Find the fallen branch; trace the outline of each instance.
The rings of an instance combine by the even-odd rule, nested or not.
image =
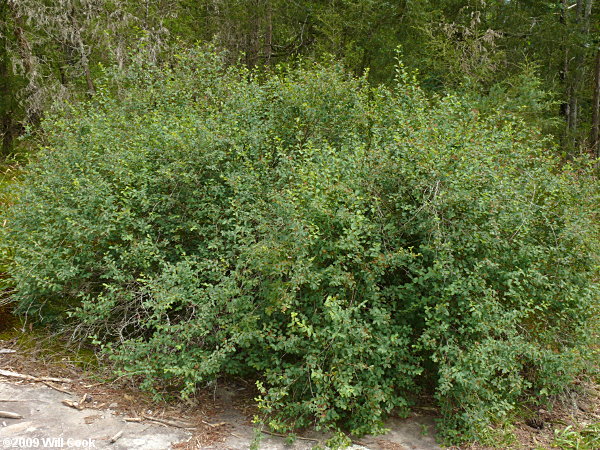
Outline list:
[[[106,384],[107,383],[101,382],[92,384],[86,385],[84,385],[84,388],[88,389],[91,388]]]
[[[0,354],[9,354],[16,353],[16,350],[10,349],[0,349]]]
[[[30,375],[17,373],[15,372],[0,369],[0,376],[8,377],[40,382],[50,382],[67,383],[71,383],[73,380],[65,378],[45,377],[37,377]]]
[[[123,430],[121,430],[111,438],[110,437],[109,443],[112,444],[116,442],[123,434]]]
[[[66,394],[73,395],[72,393],[68,391],[58,387],[54,385],[49,382],[45,381],[41,381],[43,384],[55,390]]]
[[[213,428],[221,427],[222,426],[227,425],[227,422],[222,422],[214,424],[212,423],[207,422],[203,420],[201,420],[201,422]]]
[[[161,422],[160,422],[150,419],[148,419],[148,423],[149,422],[152,424],[158,425],[162,427],[167,427],[169,426],[165,424]]]
[[[186,429],[193,428],[191,424],[187,424],[180,422],[176,422],[155,417],[146,415],[145,414],[141,416],[148,420],[154,421],[165,425],[172,426],[178,428]]]
[[[77,402],[65,399],[66,400],[62,400],[62,404],[64,404],[64,405],[78,410],[82,410],[83,408],[83,406]]]
[[[21,415],[16,413],[5,411],[0,411],[0,418],[17,419],[21,419],[24,417]]]

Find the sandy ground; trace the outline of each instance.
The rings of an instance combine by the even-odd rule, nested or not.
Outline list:
[[[138,410],[137,414],[131,416],[114,402],[107,407],[89,394],[81,397],[51,388],[40,382],[29,381],[0,381],[0,411],[17,415],[21,418],[0,418],[0,448],[91,448],[123,450],[206,449],[248,449],[256,435],[255,429],[243,412],[233,406],[226,406],[203,423],[209,428],[198,428],[192,413],[176,415],[172,412],[167,416],[149,409]],[[431,418],[416,416],[406,420],[392,420],[390,424],[391,431],[388,435],[362,438],[360,444],[353,445],[352,449],[438,449],[431,431],[433,424]],[[327,436],[316,433],[308,433],[288,446],[284,438],[263,433],[259,442],[259,449],[284,449],[305,450],[325,441]],[[218,405],[233,405],[232,397],[237,393],[230,388],[222,388],[216,395]]]
[[[11,448],[111,448],[117,450],[151,449],[162,450],[170,448],[173,443],[190,440],[192,434],[184,429],[162,426],[155,423],[135,423],[127,422],[113,410],[85,408],[80,410],[63,404],[64,399],[78,400],[71,396],[42,385],[22,385],[3,382],[0,385],[0,409],[20,414],[23,419],[0,419],[0,448],[6,449]]]

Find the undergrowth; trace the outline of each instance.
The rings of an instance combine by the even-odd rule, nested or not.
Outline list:
[[[590,366],[588,350],[594,339],[594,315],[598,313],[598,188],[581,160],[562,167],[551,155],[550,143],[504,110],[484,115],[458,96],[428,98],[400,65],[394,88],[372,87],[337,68],[303,64],[267,75],[224,65],[220,56],[200,49],[183,54],[171,67],[133,67],[123,75],[108,72],[95,97],[85,104],[67,106],[44,121],[47,146],[27,169],[3,231],[2,249],[12,252],[10,272],[20,313],[44,322],[71,326],[77,335],[91,340],[117,364],[119,374],[133,377],[150,390],[169,384],[189,396],[199,385],[224,374],[257,378],[262,419],[273,431],[284,432],[307,426],[359,434],[378,432],[389,412],[408,413],[415,392],[431,390],[442,410],[441,434],[449,443],[481,438],[493,422],[506,420],[519,401],[539,402],[560,391]]]

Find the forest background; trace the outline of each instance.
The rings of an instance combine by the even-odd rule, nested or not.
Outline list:
[[[3,156],[15,150],[15,141],[28,125],[36,126],[47,109],[56,100],[77,100],[93,94],[101,67],[116,64],[122,68],[131,63],[131,48],[145,47],[145,57],[157,61],[166,61],[173,56],[173,48],[210,41],[219,49],[227,51],[231,62],[241,61],[251,67],[258,66],[264,69],[302,57],[340,61],[353,73],[361,75],[368,69],[371,83],[390,83],[394,75],[395,52],[400,46],[406,67],[418,70],[421,87],[432,92],[461,92],[472,97],[481,109],[505,108],[519,113],[534,126],[539,126],[556,137],[564,156],[598,152],[600,94],[599,11],[592,0],[525,1],[521,0],[459,0],[419,1],[347,0],[325,1],[251,0],[221,1],[166,0],[122,1],[98,0],[3,0],[0,4],[0,130]]]

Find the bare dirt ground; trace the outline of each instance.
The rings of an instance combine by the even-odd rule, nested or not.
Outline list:
[[[22,330],[11,338],[3,340],[0,333],[0,412],[20,414],[19,420],[0,416],[0,448],[24,448],[35,441],[19,441],[18,438],[43,439],[47,445],[50,438],[63,438],[62,447],[56,445],[36,448],[68,448],[68,438],[83,445],[86,439],[95,439],[93,448],[130,449],[177,449],[181,450],[204,449],[248,449],[254,441],[259,449],[310,449],[325,442],[328,436],[311,431],[303,432],[295,442],[288,444],[285,437],[258,430],[251,420],[256,411],[252,400],[256,393],[251,384],[243,380],[229,380],[208,386],[189,401],[157,402],[128,382],[112,377],[93,364],[93,357],[81,358],[81,353],[65,350],[56,344],[56,336],[41,337],[31,330]],[[466,449],[505,448],[534,449],[552,448],[555,430],[571,426],[578,429],[600,420],[600,386],[582,383],[580,392],[562,398],[546,409],[533,409],[513,430],[517,440],[509,444],[499,442],[495,447],[474,445],[459,447]],[[353,449],[392,450],[415,449],[429,450],[442,448],[436,443],[434,420],[437,414],[433,407],[416,408],[409,419],[391,418],[387,424],[390,431],[384,436],[368,436],[355,440]],[[21,446],[1,446],[5,438],[18,440],[7,441]]]

